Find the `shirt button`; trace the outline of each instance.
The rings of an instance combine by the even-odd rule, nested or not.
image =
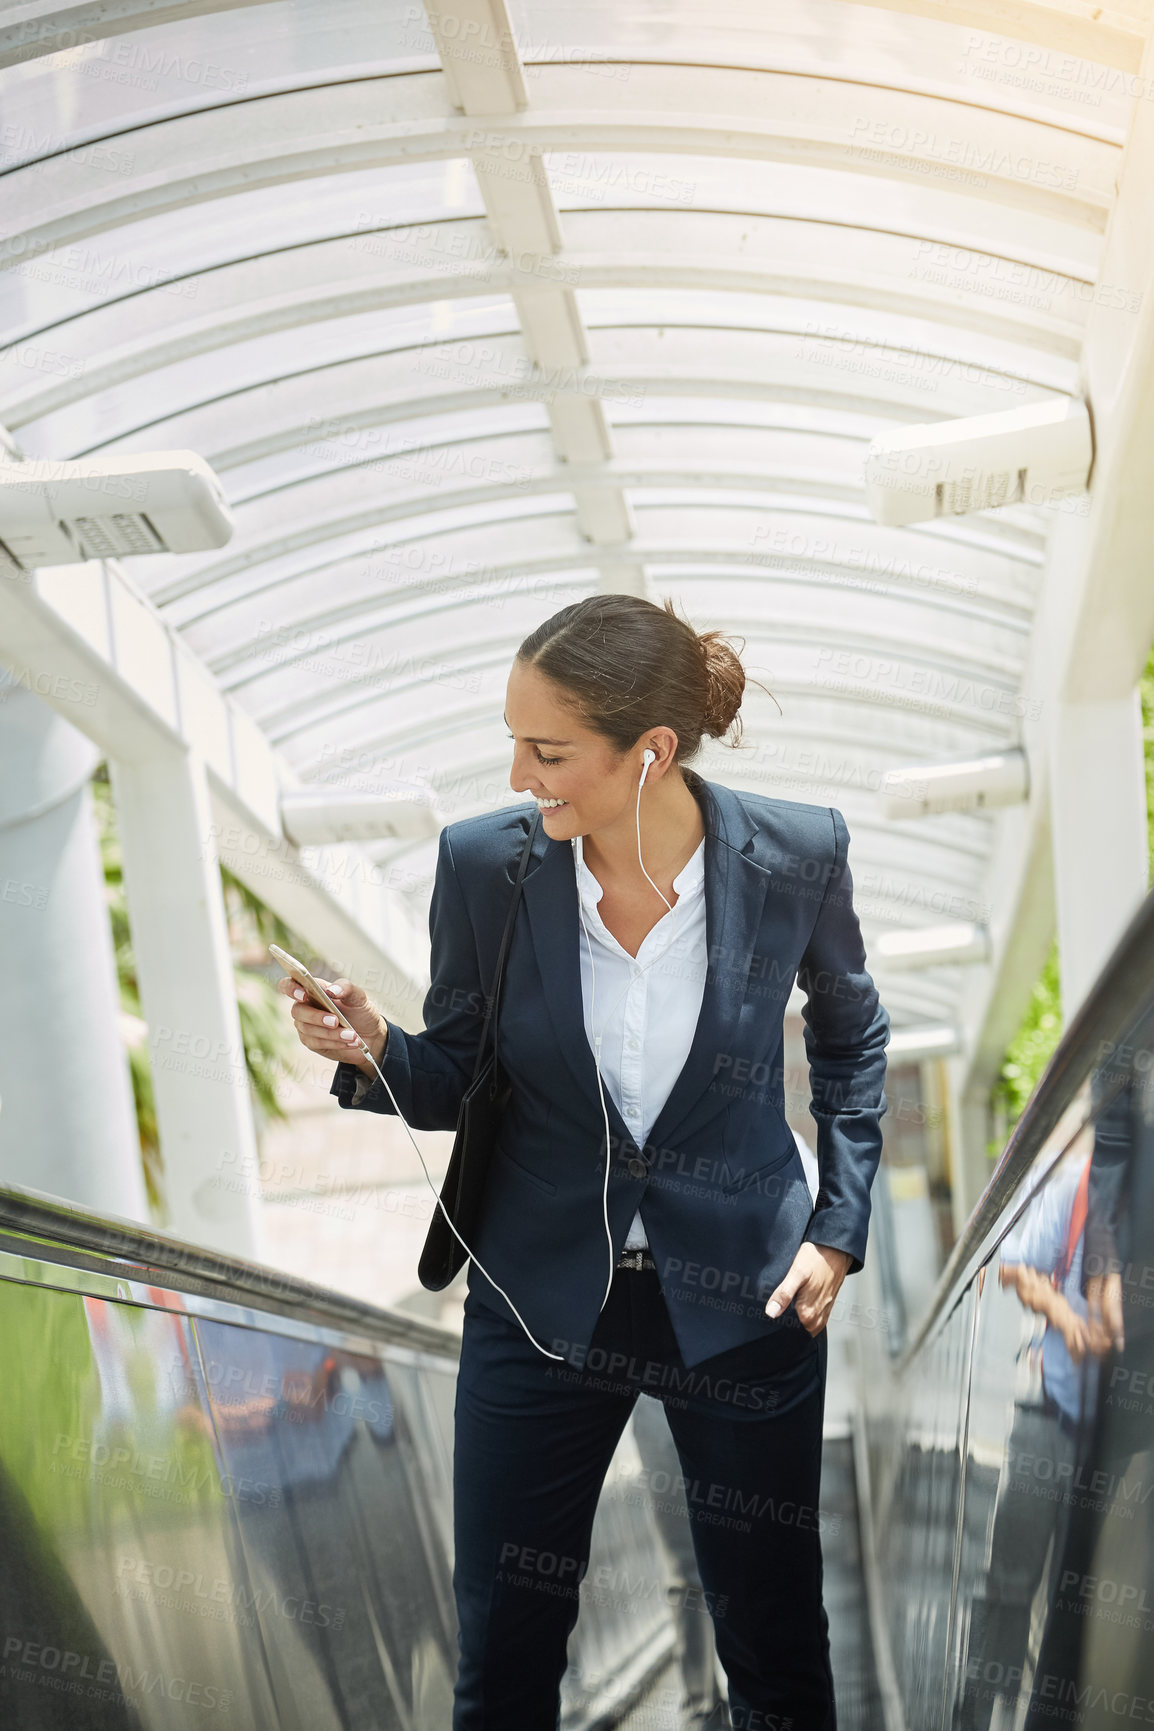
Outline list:
[[[631,1051],[635,1051],[639,1050],[639,1040],[633,1039],[628,1042],[628,1049]]]
[[[648,1168],[644,1160],[639,1157],[635,1156],[629,1159],[628,1164],[628,1168],[630,1173],[633,1177],[639,1179],[648,1176]]]

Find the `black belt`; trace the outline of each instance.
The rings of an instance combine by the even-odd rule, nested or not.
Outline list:
[[[656,1271],[656,1263],[649,1250],[645,1246],[622,1251],[616,1264],[616,1269],[627,1269],[635,1271],[650,1270]]]

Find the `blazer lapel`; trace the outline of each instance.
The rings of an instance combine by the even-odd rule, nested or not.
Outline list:
[[[756,828],[735,792],[687,770],[683,771],[702,805],[705,822],[704,883],[708,966],[700,1013],[687,1059],[650,1132],[649,1143],[659,1146],[675,1130],[705,1090],[716,1072],[718,1054],[732,1050],[763,905],[772,873],[751,856]],[[522,892],[549,1013],[561,1051],[575,1083],[598,1105],[597,1070],[584,1025],[579,945],[582,941],[572,843],[549,839],[542,830],[534,844],[533,855]],[[612,1134],[621,1148],[637,1146],[606,1087],[605,1100]]]
[[[523,882],[522,895],[528,918],[533,946],[544,987],[544,997],[560,1050],[577,1086],[599,1106],[596,1065],[584,1024],[579,945],[583,940],[581,935],[575,867],[571,842],[546,837],[542,828]],[[636,1147],[608,1088],[603,1089],[611,1132],[617,1147]],[[544,851],[540,863],[532,867],[542,837]]]
[[[707,973],[699,1018],[687,1059],[650,1131],[649,1142],[664,1147],[700,1098],[717,1072],[719,1054],[732,1053],[761,915],[772,872],[752,857],[753,839],[758,831],[737,795],[731,789],[685,772],[707,808],[705,858]]]

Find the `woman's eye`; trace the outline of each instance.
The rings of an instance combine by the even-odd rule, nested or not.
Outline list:
[[[563,760],[559,757],[546,757],[538,750],[536,754],[540,763],[547,765],[554,765]],[[507,733],[507,738],[512,740],[514,736],[510,733]]]

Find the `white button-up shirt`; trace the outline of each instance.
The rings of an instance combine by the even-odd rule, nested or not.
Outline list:
[[[707,970],[706,915],[704,888],[705,838],[672,883],[677,898],[647,934],[634,960],[603,923],[597,907],[604,890],[584,861],[581,835],[571,841],[584,928],[578,932],[585,1027],[590,1046],[596,1053],[595,1034],[601,1034],[600,1065],[602,1084],[617,1106],[628,1130],[641,1149],[686,1061],[699,1018]],[[626,1249],[647,1245],[647,1239],[638,1210],[625,1241]]]

